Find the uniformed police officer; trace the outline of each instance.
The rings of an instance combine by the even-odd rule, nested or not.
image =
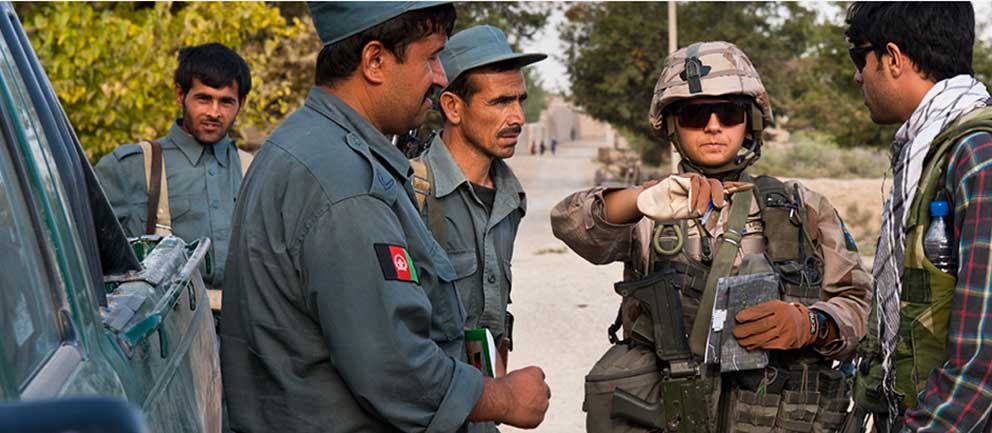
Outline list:
[[[512,280],[510,271],[513,245],[519,224],[526,211],[526,197],[521,185],[504,159],[512,156],[525,121],[522,104],[528,94],[521,68],[546,58],[545,54],[513,53],[502,30],[485,24],[454,34],[441,53],[441,61],[450,83],[439,98],[444,118],[444,129],[420,159],[426,170],[426,190],[418,189],[424,204],[422,212],[431,231],[447,252],[456,273],[455,283],[467,313],[466,325],[472,328],[481,327],[490,329],[499,348],[501,361],[505,363],[510,345],[510,321],[507,310]]]
[[[551,217],[554,234],[592,263],[624,262],[624,281],[616,287],[624,297],[620,315],[625,341],[614,346],[587,377],[587,424],[589,432],[648,431],[645,423],[657,422],[681,432],[838,431],[843,422],[851,395],[841,372],[831,369],[831,361],[847,359],[865,333],[871,280],[839,216],[826,198],[794,181],[783,182],[769,177],[750,178],[745,169],[760,157],[763,129],[772,116],[767,93],[748,57],[732,43],[704,41],[679,50],[667,57],[651,100],[650,121],[657,132],[676,146],[683,158],[678,174],[636,188],[595,188],[573,194],[554,207]],[[757,280],[725,278],[760,275],[772,279],[770,301],[749,303],[736,314],[728,313],[734,302],[715,309],[717,284],[729,286],[730,297],[745,300],[754,295]],[[735,352],[713,352],[713,342],[732,339],[748,350],[770,349],[766,368],[758,361],[748,368],[736,368]],[[645,415],[612,388],[621,389],[658,405],[662,413]],[[728,199],[724,191],[737,189]]]
[[[451,4],[407,2],[332,2],[309,4],[315,26],[324,46],[317,59],[316,82],[303,104],[273,134],[258,155],[242,189],[233,220],[234,231],[221,330],[223,377],[231,430],[242,432],[464,432],[468,421],[495,421],[532,428],[542,421],[550,394],[539,367],[524,368],[497,379],[484,378],[480,371],[465,362],[464,315],[454,284],[455,271],[440,245],[433,240],[414,203],[410,163],[384,135],[401,133],[421,125],[432,104],[429,95],[448,84],[438,57],[456,18]]]
[[[182,111],[182,117],[173,123],[167,135],[158,139],[123,145],[101,159],[95,167],[98,178],[121,224],[129,236],[158,233],[175,235],[188,241],[208,236],[213,242],[208,260],[212,265],[205,269],[204,281],[215,289],[223,282],[230,234],[230,220],[248,156],[239,150],[228,134],[252,87],[249,67],[242,57],[222,44],[209,43],[180,50],[174,81],[174,96]],[[153,153],[158,153],[161,182],[151,180]],[[219,299],[211,292],[213,308],[219,308]],[[150,197],[150,191],[158,189],[158,200]],[[154,211],[149,219],[149,207]]]

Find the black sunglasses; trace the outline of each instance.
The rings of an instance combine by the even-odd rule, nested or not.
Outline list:
[[[704,128],[708,124],[712,114],[716,114],[719,121],[723,126],[734,126],[743,123],[746,119],[747,106],[741,103],[728,101],[722,102],[691,104],[682,105],[675,110],[675,115],[680,126],[690,128]]]
[[[853,62],[856,67],[858,72],[862,72],[862,71],[866,65],[866,58],[867,54],[875,51],[874,47],[870,45],[866,46],[849,48],[849,54]]]

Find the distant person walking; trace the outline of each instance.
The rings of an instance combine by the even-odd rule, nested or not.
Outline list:
[[[553,138],[551,141],[551,151],[552,155],[556,154],[557,143],[558,143],[556,138]]]
[[[539,153],[542,157],[545,152],[546,148],[544,141],[542,140],[539,145]]]

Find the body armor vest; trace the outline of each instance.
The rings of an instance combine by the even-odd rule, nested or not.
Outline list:
[[[806,212],[798,191],[771,177],[749,178],[745,175],[741,180],[754,182],[753,196],[761,212],[748,216],[740,229],[739,245],[757,236],[764,239],[765,247],[746,255],[735,271],[711,250],[708,235],[701,229],[698,247],[684,236],[686,223],[655,223],[649,272],[617,284],[618,294],[637,298],[642,311],[629,331],[630,339],[623,341],[610,337],[617,344],[603,357],[586,379],[587,432],[636,432],[659,431],[698,432],[837,432],[843,424],[850,397],[846,379],[842,372],[830,368],[830,362],[809,348],[787,351],[770,351],[768,368],[720,374],[720,365],[704,364],[698,354],[689,354],[685,338],[700,311],[700,301],[715,277],[774,272],[780,281],[779,299],[811,305],[819,300],[822,269],[818,246],[806,229]],[[750,194],[736,194],[734,199],[746,198],[749,212]],[[733,231],[733,212],[727,222],[727,231]],[[708,275],[717,269],[727,269],[724,275]],[[619,320],[610,330],[619,328]],[[726,321],[735,320],[728,313]]]
[[[917,394],[923,391],[928,377],[933,369],[941,367],[947,360],[947,341],[950,309],[957,276],[940,271],[926,257],[923,250],[923,238],[930,221],[928,204],[939,195],[949,194],[942,181],[946,172],[948,155],[953,147],[961,138],[976,132],[992,132],[992,108],[983,108],[963,116],[934,139],[925,159],[917,192],[911,205],[906,227],[906,242],[900,298],[900,324],[894,356],[895,388],[901,410],[917,406]],[[867,335],[859,348],[861,359],[856,376],[854,398],[858,405],[872,413],[888,413],[886,399],[882,389],[883,371],[876,301],[873,297]]]

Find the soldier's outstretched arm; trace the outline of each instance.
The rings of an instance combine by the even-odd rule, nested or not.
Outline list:
[[[623,224],[616,224],[608,221],[604,212],[604,195],[611,193],[628,195],[632,191],[639,192],[640,187],[627,189],[598,187],[574,193],[566,197],[553,208],[551,214],[552,231],[557,238],[561,240],[580,256],[594,264],[603,264],[619,261],[627,261],[634,257],[632,254],[634,231],[638,218],[631,222]],[[633,199],[629,200],[634,212],[636,212],[636,194],[633,194]]]

